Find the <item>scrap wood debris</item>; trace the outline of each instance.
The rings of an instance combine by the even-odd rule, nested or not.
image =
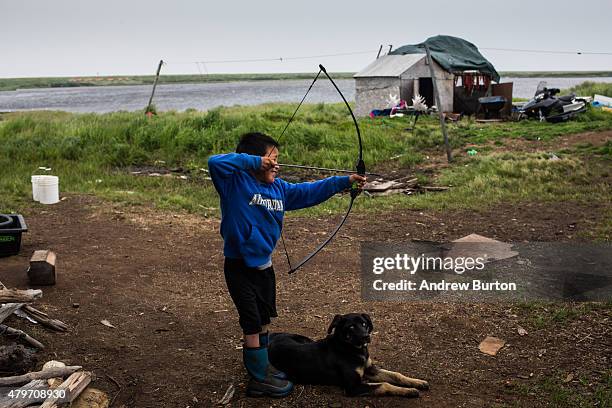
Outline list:
[[[43,367],[43,370],[39,371],[31,372],[22,375],[5,377],[0,377],[0,386],[4,386],[27,383],[34,380],[49,379],[57,377],[64,377],[82,369],[82,366],[68,366],[63,365],[59,366]]]
[[[505,341],[499,338],[491,336],[487,336],[479,345],[479,350],[483,353],[488,355],[495,356],[501,348],[505,345]]]
[[[106,319],[102,320],[101,319],[100,323],[107,327],[112,328],[116,328],[116,326],[115,326]]]
[[[227,389],[225,393],[221,399],[218,403],[220,405],[226,405],[230,403],[235,392],[235,386],[232,384],[230,384]]]
[[[92,372],[82,371],[82,366],[70,366],[58,361],[48,361],[40,371],[29,371],[36,363],[35,352],[30,348],[15,344],[0,347],[0,367],[3,373],[10,376],[0,377],[0,387],[10,387],[18,392],[26,392],[27,398],[15,398],[8,395],[0,394],[0,408],[20,408],[30,406],[35,406],[41,408],[57,408],[68,404],[74,408],[109,408],[109,398],[103,391],[89,387],[92,377]],[[64,322],[52,318],[46,313],[33,307],[30,303],[42,296],[42,290],[27,290],[7,289],[0,281],[0,334],[23,340],[36,349],[43,349],[44,345],[23,331],[3,324],[6,319],[14,314],[31,322],[56,331],[65,331],[69,328]],[[31,394],[33,390],[45,391]],[[59,391],[54,393],[50,391]]]
[[[16,398],[8,396],[0,397],[0,407],[11,408],[18,408],[35,405],[40,408],[56,408],[68,403],[72,407],[107,408],[109,400],[105,393],[99,390],[88,387],[92,379],[92,372],[83,371],[81,366],[66,366],[63,362],[55,361],[49,361],[43,365],[42,370],[28,373],[23,375],[0,378],[0,384],[4,386],[20,386],[13,389],[27,391],[39,389],[40,393],[27,394],[27,398]]]
[[[8,289],[2,286],[0,290],[0,303],[27,303],[32,302],[38,298],[42,297],[42,291],[38,290],[30,289],[26,290]]]
[[[28,343],[36,348],[41,349],[45,348],[43,344],[29,335],[23,331],[18,329],[13,328],[3,324],[0,324],[0,335],[13,336],[17,338],[22,339]]]
[[[473,233],[453,241],[453,245],[445,255],[452,258],[467,257],[479,257],[484,258],[485,263],[511,258],[519,255],[519,252],[512,250],[513,244],[500,241]]]
[[[26,316],[27,320],[56,331],[66,331],[68,326],[60,320],[50,318],[46,313],[39,310],[28,304],[26,304],[42,297],[42,291],[29,289],[27,290],[7,289],[0,281],[0,335],[14,337],[23,340],[33,347],[40,349],[45,348],[42,343],[23,331],[9,326],[2,323],[10,316],[14,314],[20,317]]]
[[[203,168],[193,169],[185,169],[181,167],[176,168],[154,167],[142,167],[138,168],[134,167],[135,168],[128,168],[129,173],[134,176],[162,177],[186,180],[191,179],[201,179],[211,181],[208,169]]]
[[[417,177],[407,176],[398,179],[389,181],[381,180],[375,180],[364,185],[363,190],[368,194],[372,196],[384,196],[403,193],[409,195],[417,193],[444,191],[448,190],[450,187],[442,186],[424,186],[420,185]]]

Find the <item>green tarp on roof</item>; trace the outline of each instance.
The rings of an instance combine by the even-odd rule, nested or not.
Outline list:
[[[389,53],[389,55],[421,54],[425,53],[425,45],[427,45],[431,53],[432,58],[446,70],[453,73],[459,73],[463,71],[476,70],[482,73],[490,75],[494,81],[499,82],[500,77],[492,64],[480,53],[475,45],[463,39],[450,36],[441,35],[429,38],[424,42],[419,44],[403,46]]]

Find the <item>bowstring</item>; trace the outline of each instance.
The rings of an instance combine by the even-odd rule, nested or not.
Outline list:
[[[305,100],[310,91],[319,77],[322,71],[320,68],[318,72],[304,95],[287,123],[281,133],[277,140],[280,146],[280,141],[289,126],[292,122],[296,115],[299,109]],[[279,222],[281,241],[286,258],[290,271],[293,270],[292,266],[285,241],[282,227]],[[267,156],[269,157],[273,150],[272,148]]]
[[[315,77],[295,110],[281,133],[277,141],[280,145],[280,141],[284,134],[287,129],[292,122],[298,111],[301,106],[305,100],[310,91],[319,77],[322,71],[321,69],[320,69]]]
[[[341,222],[327,239],[317,247],[314,251],[299,262],[295,268],[291,268],[289,272],[291,274],[298,270],[302,266],[315,256],[318,253],[334,238],[346,221],[351,211],[354,202],[360,191],[351,187],[351,197],[349,207]],[[329,75],[323,66],[319,64],[320,71],[324,72],[326,76],[340,95],[350,113],[356,128],[359,142],[359,156],[357,164],[357,173],[363,175],[366,173],[365,165],[363,161],[362,148],[362,143],[360,131],[357,121],[351,108],[346,99],[334,81]]]

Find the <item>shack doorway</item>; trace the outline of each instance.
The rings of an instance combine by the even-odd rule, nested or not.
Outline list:
[[[432,78],[421,77],[419,80],[419,93],[425,100],[426,104],[430,107],[435,105],[434,98],[433,85]]]

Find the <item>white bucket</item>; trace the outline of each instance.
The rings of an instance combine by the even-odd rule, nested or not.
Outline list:
[[[33,200],[35,201],[39,201],[38,194],[38,179],[42,176],[40,175],[32,175],[31,178],[32,188],[32,192]]]
[[[55,176],[43,175],[45,176],[39,176],[35,181],[37,191],[36,196],[39,202],[43,204],[54,204],[59,202],[59,177]]]

